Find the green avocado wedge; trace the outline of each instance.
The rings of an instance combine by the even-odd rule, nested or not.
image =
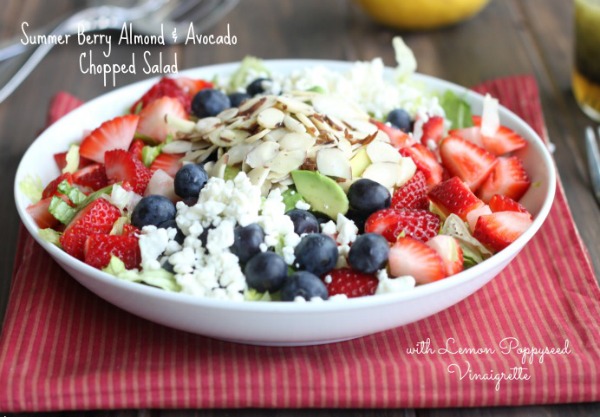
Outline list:
[[[342,188],[334,180],[315,171],[301,170],[291,171],[291,175],[297,190],[302,196],[311,206],[313,211],[321,212],[333,219],[336,219],[338,213],[346,214],[348,210],[349,206],[348,198]]]

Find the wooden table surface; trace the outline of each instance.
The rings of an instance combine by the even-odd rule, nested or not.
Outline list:
[[[445,79],[468,87],[492,78],[520,74],[533,74],[538,80],[549,136],[556,146],[555,158],[573,215],[593,260],[596,276],[600,276],[600,210],[592,195],[586,168],[583,130],[590,122],[577,108],[570,89],[570,72],[572,57],[572,3],[567,0],[492,0],[488,7],[475,19],[451,28],[427,32],[401,34],[416,55],[420,72]],[[227,23],[237,39],[236,46],[182,46],[149,48],[155,58],[162,50],[165,61],[172,62],[173,53],[177,52],[179,69],[238,60],[249,54],[265,58],[310,58],[352,60],[366,60],[381,56],[388,65],[394,65],[391,38],[399,33],[372,23],[351,1],[337,0],[241,0],[239,5],[209,32],[217,34],[226,33]],[[0,164],[4,173],[0,180],[0,216],[4,225],[5,238],[0,241],[0,322],[3,316],[7,301],[19,221],[12,197],[14,175],[21,156],[43,126],[50,97],[59,90],[67,90],[86,100],[110,90],[103,86],[102,77],[81,74],[79,67],[79,55],[88,50],[99,56],[105,46],[79,46],[75,43],[55,48],[15,93],[0,106]],[[600,416],[600,403],[567,405],[473,409],[369,410],[305,410],[145,411],[87,412],[87,416],[326,416],[500,416],[511,415],[534,416]],[[33,29],[85,6],[83,1],[67,0],[3,0],[0,11],[0,41],[20,34],[21,22],[27,21]],[[125,61],[137,47],[131,46],[113,47],[113,62]],[[118,78],[118,87],[148,76],[140,74]],[[84,415],[83,413],[51,413],[46,415]]]

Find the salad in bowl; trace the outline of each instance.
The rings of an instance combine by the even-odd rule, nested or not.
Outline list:
[[[416,73],[415,57],[399,38],[394,41],[398,66],[386,69],[381,59],[354,63],[334,61],[245,59],[240,63],[222,64],[188,70],[177,77],[147,80],[104,94],[68,114],[44,131],[25,153],[15,176],[15,197],[19,214],[28,231],[56,262],[85,287],[117,306],[154,322],[208,336],[252,344],[295,345],[326,343],[370,334],[419,320],[455,304],[483,286],[509,264],[541,226],[551,207],[555,184],[554,165],[545,144],[528,125],[489,96],[485,97],[449,82]]]

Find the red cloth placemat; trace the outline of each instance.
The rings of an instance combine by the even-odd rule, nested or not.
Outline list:
[[[80,409],[157,408],[314,407],[438,407],[508,405],[600,401],[600,294],[586,251],[577,232],[560,186],[551,212],[542,229],[502,274],[468,299],[428,319],[396,329],[347,342],[314,347],[278,348],[238,345],[181,332],[145,321],[111,306],[76,283],[22,230],[8,309],[0,345],[0,410],[5,412]],[[476,90],[492,92],[502,103],[525,118],[541,135],[545,133],[535,80],[530,77],[513,77],[480,85]]]

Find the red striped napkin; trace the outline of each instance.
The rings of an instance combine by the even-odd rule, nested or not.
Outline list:
[[[0,410],[5,412],[80,409],[163,408],[310,407],[438,407],[510,405],[598,401],[600,397],[600,294],[584,247],[575,227],[561,187],[549,217],[537,235],[501,275],[468,299],[432,317],[404,327],[347,342],[315,347],[283,348],[243,346],[210,339],[156,325],[114,308],[79,285],[55,264],[23,229],[20,235],[12,289],[0,346]],[[522,116],[543,136],[544,127],[535,80],[530,77],[513,77],[490,82],[476,88],[479,92],[489,91],[505,105]]]

